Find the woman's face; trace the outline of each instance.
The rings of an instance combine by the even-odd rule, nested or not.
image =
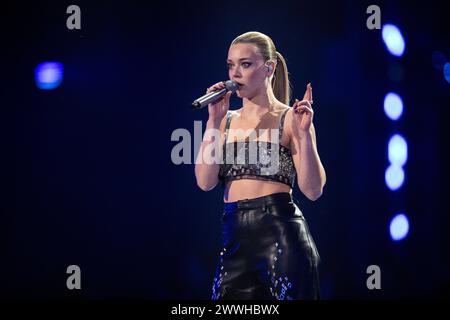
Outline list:
[[[263,58],[257,51],[257,47],[251,44],[240,43],[238,44],[231,45],[228,54],[227,62],[229,73],[229,78],[239,84],[239,88],[236,92],[240,98],[246,98],[250,99],[263,89],[265,89],[264,84],[267,74],[267,70],[265,66]]]

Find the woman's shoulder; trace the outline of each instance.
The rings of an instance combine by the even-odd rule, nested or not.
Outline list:
[[[289,110],[292,109],[291,107],[285,104],[281,103],[275,107],[273,112],[274,112],[276,116],[280,116],[284,114],[282,113],[289,113]]]

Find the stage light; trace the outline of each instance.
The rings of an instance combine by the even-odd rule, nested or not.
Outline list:
[[[35,69],[35,77],[36,85],[39,89],[48,90],[55,89],[61,84],[63,76],[63,67],[61,63],[57,62],[45,62],[38,65]]]
[[[391,165],[386,169],[385,174],[385,181],[388,188],[392,191],[394,191],[400,188],[403,184],[405,176],[404,177],[404,172],[403,168],[395,165]]]
[[[387,25],[383,25],[382,32],[382,37],[385,44],[389,52],[393,55],[399,57],[403,55],[405,48],[405,42],[400,30],[394,25],[390,24],[385,24]]]
[[[390,231],[391,239],[394,241],[399,241],[403,239],[408,235],[409,229],[409,223],[408,219],[406,215],[402,213],[395,215],[395,217],[391,220],[390,227]]]
[[[389,92],[385,97],[384,102],[384,110],[386,115],[392,120],[398,120],[401,116],[403,112],[403,103],[401,98],[398,94]]]
[[[443,70],[444,76],[447,82],[450,83],[450,63],[445,63]]]
[[[406,140],[400,135],[398,134],[394,134],[389,141],[388,146],[388,158],[391,164],[401,167],[402,166],[406,163],[408,156],[408,149]]]

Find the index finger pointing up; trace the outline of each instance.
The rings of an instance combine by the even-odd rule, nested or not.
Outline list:
[[[308,83],[308,85],[306,87],[305,95],[303,96],[303,100],[309,101],[311,103],[313,101],[312,98],[312,88],[311,83]]]
[[[303,100],[307,100],[308,101],[312,104],[313,99],[312,92],[312,88],[311,83],[308,83],[303,99]]]

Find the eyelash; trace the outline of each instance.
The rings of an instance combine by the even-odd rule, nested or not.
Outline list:
[[[246,67],[244,66],[244,68],[246,68],[250,67],[252,63],[248,62],[243,62],[242,65],[247,65]],[[227,64],[228,69],[231,69],[233,65],[231,64]]]

